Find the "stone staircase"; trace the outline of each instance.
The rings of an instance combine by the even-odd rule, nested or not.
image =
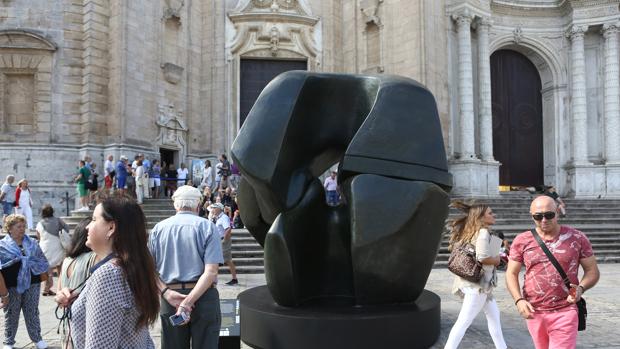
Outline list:
[[[570,226],[580,230],[586,234],[593,246],[594,252],[599,263],[620,263],[620,199],[563,199],[567,207],[567,217],[560,219],[561,224]],[[495,232],[503,232],[506,238],[511,242],[517,234],[533,228],[534,224],[529,212],[529,208],[531,201],[534,196],[527,193],[504,193],[500,198],[492,199],[480,199],[491,206],[496,215],[496,224],[492,227]],[[445,267],[449,256],[448,247],[449,233],[445,232],[444,236],[436,262],[435,267]],[[449,220],[460,215],[458,210],[450,209]]]
[[[585,232],[593,245],[599,263],[615,263],[620,262],[620,200],[598,199],[564,199],[567,206],[567,217],[561,220],[562,224],[570,225]],[[533,223],[529,214],[529,207],[532,196],[526,193],[509,193],[495,199],[481,199],[491,206],[496,214],[496,223],[493,227],[493,231],[501,231],[511,241],[518,234],[533,227]],[[233,229],[233,258],[239,274],[254,273],[263,273],[263,249],[245,229]],[[171,199],[148,199],[144,201],[143,209],[147,218],[147,228],[151,229],[156,223],[175,214]],[[449,256],[448,247],[449,233],[445,232],[436,262],[434,267],[445,267]],[[62,217],[72,227],[84,217],[88,217],[93,213],[73,211],[71,217]],[[449,219],[456,217],[460,212],[451,208]],[[220,273],[225,274],[229,273],[228,268],[221,268]]]
[[[263,249],[245,229],[233,229],[233,240],[232,255],[237,268],[237,272],[241,274],[256,273],[263,273]],[[142,207],[146,217],[148,230],[152,229],[157,223],[175,214],[175,210],[172,201],[168,198],[162,199],[145,199]],[[72,211],[70,217],[61,217],[72,229],[83,219],[92,215],[92,211]],[[220,274],[229,274],[229,269],[226,267],[220,267]]]

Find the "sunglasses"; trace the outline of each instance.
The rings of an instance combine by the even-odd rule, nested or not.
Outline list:
[[[538,213],[532,214],[533,219],[537,221],[541,221],[544,218],[548,220],[554,219],[556,215],[556,213],[554,212],[548,211],[550,212]]]

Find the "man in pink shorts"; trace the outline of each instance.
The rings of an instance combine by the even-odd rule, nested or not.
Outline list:
[[[599,272],[591,244],[585,234],[575,229],[558,223],[559,211],[556,203],[551,197],[541,196],[534,199],[529,210],[536,226],[536,232],[560,264],[569,278],[572,290],[568,289],[556,269],[545,254],[530,231],[523,232],[516,237],[511,246],[506,274],[507,287],[514,300],[519,312],[527,321],[527,326],[537,349],[568,349],[576,347],[578,323],[578,311],[575,303],[579,301],[583,293],[594,286],[599,280]],[[525,265],[525,278],[522,294],[519,282],[519,273],[522,265]],[[582,279],[578,280],[579,264],[584,271]]]

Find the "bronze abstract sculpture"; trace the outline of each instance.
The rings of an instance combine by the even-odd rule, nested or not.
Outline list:
[[[414,305],[419,302],[439,247],[448,207],[452,178],[448,168],[435,101],[431,93],[413,80],[394,76],[369,76],[326,74],[295,71],[281,74],[264,89],[249,114],[232,147],[232,155],[243,176],[238,195],[241,216],[247,228],[264,248],[267,285],[271,297],[282,309],[273,309],[276,319],[280,311],[324,311],[323,316],[329,316],[352,307],[369,315],[384,306],[394,311],[393,305]],[[323,188],[317,177],[335,163],[339,163],[338,182],[346,202],[337,208],[326,205]],[[271,341],[266,337],[244,339],[244,298],[241,294],[242,339],[258,348],[285,347],[283,340]],[[246,312],[260,328],[268,323],[250,315],[251,309],[257,310],[254,315],[269,312],[252,307],[251,294],[246,294]],[[434,298],[425,302],[436,304],[429,308],[439,316],[439,300]],[[387,322],[383,313],[377,322],[358,325],[364,327]],[[309,347],[334,342],[324,338],[322,343],[305,343]],[[429,336],[438,336],[438,322]],[[299,319],[318,318],[302,314]],[[352,334],[364,329],[351,329]]]

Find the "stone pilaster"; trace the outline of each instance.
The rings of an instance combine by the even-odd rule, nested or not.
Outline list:
[[[618,33],[619,29],[618,24],[604,24],[602,32],[605,39],[604,58],[604,107],[605,129],[605,150],[607,163],[620,164],[620,87],[618,48]]]
[[[457,22],[458,46],[458,83],[459,105],[460,148],[461,160],[471,160],[476,158],[475,153],[475,128],[473,98],[473,80],[472,65],[471,42],[471,25],[473,17],[469,12],[465,11],[461,13],[453,15],[453,19]]]
[[[84,65],[82,83],[82,106],[81,104],[83,143],[102,143],[106,139],[107,129],[108,94],[109,70],[108,34],[109,28],[109,9],[106,1],[100,0],[85,0],[83,8],[83,21],[82,60]]]
[[[483,160],[488,161],[494,161],[493,154],[492,114],[491,84],[490,73],[489,31],[492,22],[487,18],[483,18],[477,23],[478,39],[478,65],[479,87],[479,111],[480,115],[479,119],[480,129],[480,150]]]
[[[571,41],[571,59],[572,63],[571,80],[572,141],[573,161],[575,165],[583,165],[588,164],[587,139],[587,112],[585,68],[584,36],[588,26],[574,26],[568,31],[567,35]]]

